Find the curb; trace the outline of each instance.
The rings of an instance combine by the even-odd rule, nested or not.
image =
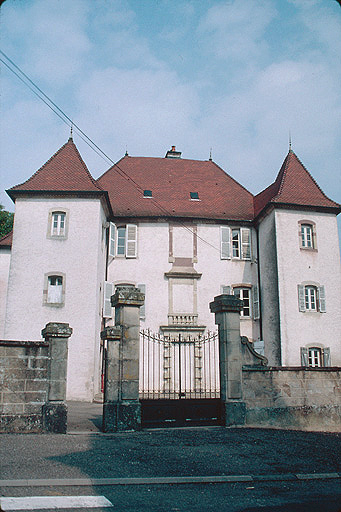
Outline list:
[[[194,476],[172,477],[152,477],[114,478],[93,478],[43,479],[0,480],[0,487],[34,487],[57,486],[89,486],[140,485],[179,484],[224,483],[256,482],[271,481],[303,481],[312,480],[335,479],[341,478],[341,473],[333,473],[294,474],[272,475],[231,475],[209,476]]]

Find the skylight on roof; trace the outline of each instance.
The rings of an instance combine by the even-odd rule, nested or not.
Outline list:
[[[144,190],[144,194],[143,192],[144,197],[152,197],[152,191],[150,190]]]
[[[193,200],[199,200],[199,193],[197,192],[190,192],[190,199]]]

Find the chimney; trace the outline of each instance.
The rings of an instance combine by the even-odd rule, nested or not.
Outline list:
[[[171,150],[168,150],[165,156],[165,158],[181,158],[181,152],[177,151],[175,146],[171,146]]]

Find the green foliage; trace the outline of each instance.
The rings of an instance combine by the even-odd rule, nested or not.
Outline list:
[[[7,234],[12,230],[14,214],[5,210],[4,209],[3,205],[0,204],[0,238],[1,238]]]

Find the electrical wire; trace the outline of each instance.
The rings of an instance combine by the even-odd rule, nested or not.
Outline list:
[[[50,109],[66,124],[76,130],[80,138],[100,157],[113,165],[120,176],[130,182],[138,191],[143,193],[144,189],[125,171],[98,146],[64,111],[42,91],[42,89],[38,86],[22,71],[20,67],[15,64],[13,60],[8,57],[1,49],[0,51],[1,55],[16,69],[13,69],[5,60],[0,57],[0,61]],[[198,239],[212,248],[220,253],[220,249],[203,238],[182,222],[178,220],[176,216],[161,205],[155,198],[151,198],[153,203],[162,213],[171,218],[176,219],[176,223],[186,229]]]

